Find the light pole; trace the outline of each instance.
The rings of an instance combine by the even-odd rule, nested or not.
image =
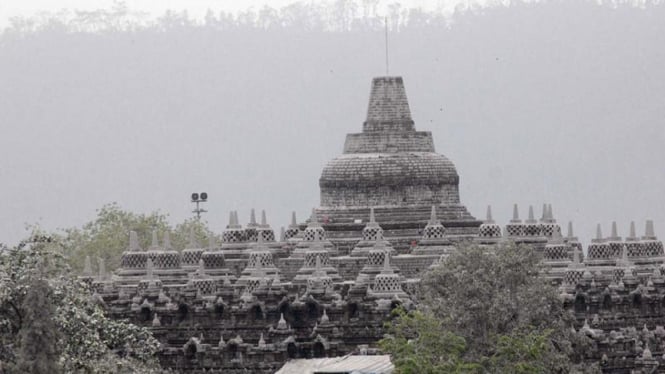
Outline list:
[[[191,198],[192,203],[196,203],[196,207],[192,212],[196,214],[197,221],[198,220],[200,220],[200,214],[208,211],[204,209],[199,207],[199,203],[206,202],[208,197],[208,196],[206,192],[201,192],[203,193],[192,193]]]

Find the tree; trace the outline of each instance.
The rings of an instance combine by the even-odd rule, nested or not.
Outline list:
[[[398,313],[395,320],[389,324],[389,334],[381,343],[383,348],[393,355],[398,371],[404,373],[416,372],[409,366],[414,362],[439,362],[442,355],[446,360],[461,361],[463,370],[458,372],[565,373],[579,371],[584,352],[590,342],[571,329],[574,316],[563,307],[556,289],[540,276],[540,257],[532,248],[511,243],[489,248],[476,245],[463,245],[440,265],[426,274],[421,282],[417,315]],[[408,340],[409,349],[397,349],[396,342]],[[440,335],[442,341],[430,342],[430,334]],[[446,372],[428,364],[430,372]],[[440,348],[455,345],[460,349],[452,351]],[[417,320],[438,322],[413,324]],[[424,350],[414,348],[421,346],[430,347]],[[586,368],[589,373],[598,368]]]
[[[37,235],[13,248],[5,250],[0,257],[0,341],[1,345],[0,360],[18,372],[43,372],[23,369],[30,365],[44,367],[46,362],[57,363],[63,372],[106,373],[130,372],[137,373],[149,373],[158,372],[156,357],[159,345],[148,330],[119,320],[111,320],[93,298],[89,287],[73,275],[63,255],[63,244],[58,238],[45,235]],[[53,337],[49,331],[57,331],[57,351],[50,350],[50,342]],[[40,341],[47,345],[32,345]],[[14,345],[18,339],[19,346]],[[58,360],[53,361],[54,354]],[[41,305],[43,310],[37,310]]]
[[[46,280],[42,278],[40,265],[30,280],[29,286],[21,307],[23,314],[21,326],[19,333],[19,346],[16,366],[17,372],[39,374],[54,374],[60,372],[57,349],[58,331],[54,321],[55,309],[51,301],[51,289]]]
[[[128,233],[132,230],[137,232],[141,246],[146,249],[150,244],[151,233],[154,229],[161,234],[165,231],[169,231],[171,235],[171,241],[174,248],[181,249],[185,247],[189,240],[190,231],[193,230],[199,243],[204,244],[209,236],[214,234],[209,230],[204,222],[192,218],[179,224],[174,228],[170,226],[166,215],[156,212],[148,214],[139,214],[124,210],[117,204],[113,203],[105,205],[97,211],[97,217],[92,221],[85,224],[80,228],[69,228],[59,235],[51,235],[60,239],[64,247],[65,254],[71,266],[80,272],[83,268],[85,257],[98,258],[103,258],[109,269],[115,269],[119,267],[122,253],[127,249],[129,241]]]

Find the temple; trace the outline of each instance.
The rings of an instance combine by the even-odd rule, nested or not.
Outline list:
[[[361,133],[347,135],[343,154],[326,164],[319,179],[321,202],[305,222],[298,222],[294,213],[278,239],[264,211],[258,223],[253,209],[249,223],[241,225],[237,212],[230,212],[228,225],[222,229],[220,244],[212,237],[205,246],[192,237],[185,249],[173,249],[168,233],[152,233],[152,245],[141,249],[136,232],[128,232],[128,243],[119,268],[107,275],[103,262],[99,264],[99,275],[94,275],[88,258],[82,279],[91,285],[94,299],[113,317],[149,327],[162,345],[160,364],[175,371],[193,373],[275,373],[288,359],[342,356],[352,353],[376,354],[376,345],[384,333],[384,323],[394,307],[414,308],[414,295],[423,274],[443,261],[463,242],[474,242],[491,250],[508,241],[528,245],[542,256],[542,276],[559,287],[561,300],[576,316],[575,332],[593,338],[594,354],[584,359],[599,363],[604,373],[649,373],[665,368],[665,277],[663,243],[655,236],[653,222],[648,221],[640,238],[633,223],[624,239],[614,223],[607,238],[599,224],[595,239],[587,246],[586,255],[569,222],[565,237],[550,205],[544,203],[540,220],[531,206],[522,221],[518,205],[504,227],[495,221],[489,205],[484,220],[476,220],[459,200],[459,174],[451,161],[435,151],[431,133],[415,130],[402,77],[382,77],[372,80],[367,116]]]

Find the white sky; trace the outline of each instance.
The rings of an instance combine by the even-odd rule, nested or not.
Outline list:
[[[214,11],[227,11],[236,12],[253,7],[257,10],[267,4],[274,8],[279,8],[298,1],[292,0],[160,0],[127,0],[123,2],[132,10],[145,12],[152,15],[161,15],[166,9],[179,10],[187,9],[190,16],[194,18],[201,18],[209,8]],[[0,27],[6,26],[9,18],[16,16],[30,16],[42,11],[54,12],[62,9],[75,10],[91,10],[103,8],[110,8],[113,4],[114,0],[0,0]],[[486,3],[488,0],[379,0],[378,10],[385,8],[387,4],[398,2],[404,7],[413,8],[421,8],[425,10],[431,10],[440,9],[446,11],[452,11],[459,3]]]

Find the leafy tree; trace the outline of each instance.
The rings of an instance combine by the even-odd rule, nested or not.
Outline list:
[[[47,328],[54,325],[57,332],[57,363],[64,372],[73,373],[147,373],[158,372],[155,356],[160,344],[153,338],[148,330],[122,321],[107,319],[103,310],[92,297],[87,285],[73,275],[63,255],[63,243],[57,238],[38,234],[28,242],[22,242],[18,247],[5,250],[0,257],[0,341],[2,349],[0,360],[22,371],[28,361],[36,359],[34,348],[47,349],[47,356],[52,358],[52,352],[48,347],[36,346],[24,349],[23,343],[27,344],[28,339],[47,341],[47,336],[34,336],[31,330],[40,326]],[[50,306],[41,312],[32,310],[43,303]],[[45,264],[39,276],[34,277],[41,264]],[[14,345],[17,340],[21,342],[21,346]],[[33,290],[35,283],[38,287],[37,291]]]
[[[54,374],[59,372],[57,345],[58,334],[54,319],[55,309],[50,300],[51,289],[48,283],[41,275],[40,265],[30,280],[29,286],[21,307],[23,313],[21,327],[19,334],[19,348],[17,354],[17,362],[16,366],[17,372],[39,374]]]
[[[402,373],[423,372],[449,372],[439,369],[439,361],[454,362],[461,368],[457,372],[524,373],[560,373],[581,372],[583,354],[590,344],[586,338],[572,331],[573,315],[563,308],[556,289],[540,276],[540,256],[530,247],[510,243],[491,248],[468,244],[462,246],[439,266],[427,273],[422,279],[419,296],[419,310],[410,314],[399,313],[394,321],[389,324],[389,334],[381,343],[382,347],[394,357],[398,371]],[[586,372],[597,372],[597,367],[585,367]],[[399,343],[408,342],[408,348],[399,348]],[[441,340],[432,340],[432,336],[439,336]],[[415,370],[414,362],[421,365]],[[459,349],[450,351],[452,345]]]
[[[67,229],[59,236],[64,246],[66,255],[71,265],[80,272],[83,268],[85,257],[98,258],[104,259],[108,269],[115,269],[120,266],[121,254],[127,249],[129,240],[128,233],[132,230],[137,232],[141,246],[146,249],[150,244],[152,230],[157,230],[160,236],[166,231],[170,232],[172,246],[177,249],[183,249],[189,241],[190,230],[194,231],[196,238],[200,244],[205,244],[208,237],[213,235],[204,222],[195,219],[191,219],[179,224],[172,228],[167,220],[167,216],[158,212],[147,214],[138,214],[122,209],[115,203],[105,205],[97,211],[97,217],[92,221],[85,224],[80,228],[73,228]]]

